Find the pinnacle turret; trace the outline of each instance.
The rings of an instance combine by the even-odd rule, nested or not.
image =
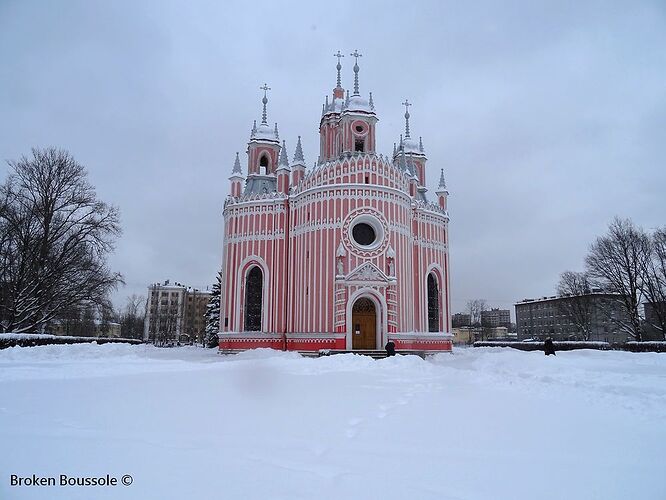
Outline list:
[[[289,168],[289,164],[285,141],[283,139],[279,159],[279,165],[280,167]]]
[[[239,152],[236,152],[236,155],[234,165],[232,170],[232,174],[242,174],[242,171],[239,156]]]
[[[296,164],[300,164],[305,165],[304,155],[303,152],[301,142],[301,136],[298,136],[297,144],[296,147],[294,155],[294,163]]]
[[[422,139],[422,137],[419,137],[419,150],[421,153],[425,153],[423,144]]]
[[[439,182],[438,191],[446,191],[446,189],[447,189],[445,180],[444,171],[445,170],[441,169],[441,173]]]

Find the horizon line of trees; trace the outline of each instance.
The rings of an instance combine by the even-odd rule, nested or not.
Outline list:
[[[566,271],[561,274],[558,286],[558,295],[570,298],[560,303],[561,311],[566,314],[585,340],[589,340],[593,327],[594,308],[599,307],[600,301],[595,301],[592,293],[597,291],[609,294],[610,302],[606,308],[602,305],[601,313],[622,332],[636,341],[644,340],[647,328],[658,334],[662,340],[666,340],[666,226],[648,232],[627,218],[614,217],[606,234],[597,238],[591,246],[585,260],[585,268],[583,272]],[[650,312],[641,315],[641,308],[645,303]],[[618,310],[621,314],[610,314],[613,309]]]
[[[98,200],[94,187],[89,183],[86,170],[65,150],[55,148],[33,149],[31,155],[8,161],[11,173],[0,187],[0,332],[29,332],[42,333],[49,324],[67,317],[85,316],[85,321],[90,321],[94,311],[103,316],[110,307],[110,294],[124,280],[120,274],[109,269],[106,262],[121,231],[118,208]]]

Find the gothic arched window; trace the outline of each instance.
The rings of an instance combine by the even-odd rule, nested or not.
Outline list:
[[[263,276],[261,269],[257,266],[254,266],[247,274],[245,286],[245,331],[261,331],[262,302]]]
[[[267,155],[266,154],[262,154],[259,165],[260,169],[259,173],[263,175],[267,174],[268,172],[269,160]]]
[[[435,275],[429,272],[427,280],[427,294],[428,316],[428,332],[440,332],[439,317],[439,289]]]

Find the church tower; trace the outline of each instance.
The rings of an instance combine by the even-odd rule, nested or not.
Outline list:
[[[415,188],[415,194],[420,201],[426,201],[425,173],[427,160],[422,139],[420,136],[418,142],[411,137],[409,107],[413,105],[406,99],[402,104],[405,108],[405,129],[404,138],[401,134],[398,148],[394,150],[394,162],[401,163],[400,155],[405,155],[404,164],[409,167],[414,178]]]
[[[337,71],[337,85],[333,91],[333,98],[330,104],[327,96],[322,111],[322,117],[320,123],[320,150],[319,163],[335,160],[344,154],[350,155],[356,153],[375,153],[375,128],[377,121],[371,92],[368,99],[361,96],[359,88],[359,73],[358,58],[363,56],[356,51],[350,55],[355,58],[354,71],[354,91],[351,96],[342,88],[340,73],[342,67],[340,61],[343,56],[339,50],[334,56],[338,58]]]
[[[257,126],[255,120],[247,147],[248,161],[248,175],[244,194],[264,194],[277,191],[277,173],[280,149],[278,129],[277,122],[273,129],[268,125],[267,116],[267,91],[271,90],[265,83],[260,89],[264,91],[264,96],[262,100],[263,107],[261,123]]]

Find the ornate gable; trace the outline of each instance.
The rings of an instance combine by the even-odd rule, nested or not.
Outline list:
[[[345,282],[351,282],[355,283],[387,285],[394,283],[395,279],[388,276],[372,263],[366,262],[359,266],[348,274],[345,278]]]

